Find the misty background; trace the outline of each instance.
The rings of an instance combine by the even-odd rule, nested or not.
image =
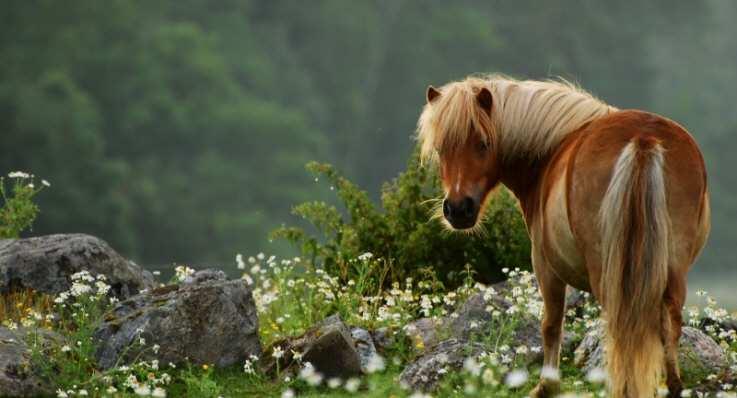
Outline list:
[[[691,276],[691,288],[702,287],[736,304],[733,288],[737,281],[737,46],[737,2],[728,0],[690,1],[417,1],[385,0],[363,1],[326,0],[314,1],[73,1],[5,0],[0,15],[0,174],[23,169],[53,184],[38,197],[41,213],[31,235],[81,231],[103,238],[124,255],[150,268],[170,267],[173,262],[235,270],[234,254],[296,254],[283,242],[269,242],[268,233],[278,225],[298,223],[289,208],[308,199],[332,200],[330,188],[310,178],[303,165],[310,160],[330,162],[378,199],[381,185],[403,170],[414,145],[413,134],[427,84],[441,85],[473,73],[499,72],[520,78],[541,79],[560,76],[578,83],[608,103],[621,108],[638,108],[663,114],[685,126],[698,141],[706,158],[712,202],[712,232],[707,246]]]

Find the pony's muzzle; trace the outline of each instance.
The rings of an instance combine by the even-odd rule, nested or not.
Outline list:
[[[465,229],[473,227],[476,222],[479,210],[479,206],[478,202],[468,195],[458,200],[452,200],[448,198],[444,199],[443,204],[443,214],[445,218],[451,225],[454,229]]]

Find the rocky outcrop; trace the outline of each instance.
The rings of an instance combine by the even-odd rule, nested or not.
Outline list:
[[[495,322],[495,317],[502,316],[513,305],[502,297],[513,289],[505,281],[492,286],[494,293],[480,292],[471,296],[457,308],[455,312],[446,317],[434,319],[423,317],[407,325],[405,331],[412,341],[413,345],[422,355],[414,362],[408,365],[402,375],[402,380],[410,389],[426,391],[434,388],[441,374],[435,373],[440,364],[448,371],[457,371],[468,356],[478,354],[482,346],[474,342],[482,341],[492,333],[500,333],[499,324]],[[520,358],[527,364],[538,362],[542,359],[542,339],[539,320],[532,316],[515,315],[518,321],[512,330],[506,331],[521,350],[508,353],[516,359]],[[590,298],[587,294],[574,290],[568,293],[567,308],[578,312]],[[574,348],[575,340],[574,335],[568,331],[564,331],[564,349],[570,351]]]
[[[448,339],[434,346],[413,362],[405,367],[400,376],[400,382],[404,386],[412,391],[429,391],[436,387],[438,383],[445,374],[451,372],[456,371],[462,367],[466,358],[478,356],[483,350],[483,345],[478,343],[471,343],[457,339]]]
[[[701,375],[716,374],[725,369],[727,365],[727,359],[723,349],[707,335],[697,329],[690,327],[683,327],[679,350],[679,363],[682,375]],[[605,358],[603,345],[601,339],[601,330],[587,334],[575,352],[575,364],[587,372],[594,368],[603,368]]]
[[[301,336],[285,340],[274,344],[269,350],[271,354],[266,356],[266,366],[267,372],[274,373],[277,368],[277,360],[279,372],[297,374],[302,363],[309,362],[316,371],[326,378],[336,377],[345,378],[358,375],[367,370],[365,366],[370,362],[371,355],[376,353],[372,339],[365,340],[369,332],[356,328],[355,339],[350,327],[348,327],[337,314],[325,319],[318,325]],[[281,355],[273,354],[280,351]]]
[[[477,355],[483,351],[483,345],[478,343],[493,333],[499,333],[498,323],[495,325],[495,311],[500,314],[508,310],[512,305],[498,293],[510,290],[504,282],[493,286],[496,294],[481,292],[473,295],[460,305],[455,312],[446,317],[434,319],[422,318],[411,323],[404,329],[412,341],[414,348],[423,354],[406,367],[400,378],[401,382],[412,390],[429,391],[435,387],[443,374],[459,370],[466,358]],[[541,358],[542,352],[541,348],[542,342],[539,321],[531,316],[519,316],[520,320],[513,330],[507,331],[513,334],[512,339],[528,349],[509,354],[515,356],[522,355],[524,362],[530,363]]]
[[[106,317],[102,326],[96,331],[95,336],[100,345],[96,355],[101,368],[109,368],[119,362],[124,363],[138,357],[142,359],[157,359],[162,363],[182,363],[187,361],[198,364],[213,364],[217,366],[227,366],[243,362],[251,355],[261,355],[261,348],[258,335],[258,317],[250,289],[244,280],[227,281],[219,272],[201,271],[184,284],[160,287],[118,303]]]
[[[52,384],[38,375],[31,362],[31,353],[30,348],[26,342],[29,333],[37,333],[38,340],[43,346],[53,341],[57,344],[61,341],[61,337],[55,333],[42,329],[22,329],[12,330],[0,326],[0,396],[7,397],[33,397],[50,395],[53,390]]]
[[[89,271],[93,275],[104,274],[111,287],[112,294],[122,299],[132,296],[144,290],[155,286],[152,274],[134,263],[122,257],[105,242],[92,236],[81,234],[60,234],[22,239],[12,239],[0,240],[0,293],[15,289],[32,289],[36,291],[51,294],[56,294],[69,289],[71,275],[83,270]]]

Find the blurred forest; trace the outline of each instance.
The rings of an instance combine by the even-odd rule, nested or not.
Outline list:
[[[41,214],[33,233],[85,232],[101,236],[124,254],[148,265],[178,262],[230,265],[236,253],[279,252],[286,248],[267,242],[268,232],[279,225],[294,222],[290,207],[305,200],[330,197],[329,188],[313,181],[303,167],[308,160],[329,161],[377,198],[381,185],[404,169],[414,144],[412,136],[427,84],[439,84],[477,72],[501,72],[517,77],[544,78],[559,76],[575,81],[615,106],[660,112],[686,126],[700,143],[707,159],[713,208],[713,234],[701,261],[703,273],[737,269],[737,157],[737,2],[728,0],[690,1],[460,1],[344,0],[96,1],[4,0],[0,14],[0,172],[24,169],[53,183],[40,197]]]

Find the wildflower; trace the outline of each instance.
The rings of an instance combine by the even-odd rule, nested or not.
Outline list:
[[[165,398],[167,394],[166,395],[166,391],[163,388],[159,387],[157,387],[152,391],[151,396],[157,398]]]
[[[148,396],[152,393],[148,385],[142,384],[138,385],[134,387],[134,392],[136,395],[143,396]]]
[[[605,371],[601,368],[597,367],[595,367],[588,372],[586,376],[587,381],[591,383],[603,383],[606,379],[607,375]]]
[[[309,385],[314,386],[319,385],[322,381],[323,377],[320,373],[316,371],[311,363],[306,362],[301,370],[300,369],[299,377],[306,381]]]
[[[475,376],[479,376],[481,372],[481,365],[477,362],[475,358],[471,357],[469,357],[464,360],[463,367],[466,371]]]
[[[358,256],[358,259],[362,261],[366,261],[370,260],[373,256],[374,255],[370,252],[366,252]]]
[[[284,353],[283,349],[279,346],[275,346],[272,353],[272,357],[279,359],[283,357]]]
[[[27,179],[31,177],[30,174],[24,172],[18,171],[12,171],[14,172],[10,172],[8,175],[9,178],[14,178]]]
[[[109,394],[113,394],[119,391],[117,389],[113,386],[109,386],[106,390],[107,393]]]
[[[344,385],[344,387],[348,392],[355,393],[358,389],[360,386],[360,380],[356,378],[349,378]]]
[[[333,377],[335,378],[330,378],[327,382],[329,388],[334,389],[338,387],[342,384],[342,380],[339,378],[337,378]]]
[[[60,304],[64,303],[68,298],[69,297],[69,293],[65,292],[63,292],[59,294],[54,300],[55,303]]]
[[[369,373],[374,373],[378,371],[384,371],[385,365],[383,358],[377,354],[375,354],[370,357],[367,365],[366,366],[366,371]]]
[[[88,396],[88,393],[86,389],[80,389],[79,391],[78,389],[77,395],[80,396]]]
[[[90,293],[92,290],[91,286],[90,286],[85,283],[74,281],[76,282],[73,282],[71,287],[69,291],[73,296],[78,297],[82,295]]]
[[[182,282],[186,279],[193,274],[194,274],[195,270],[189,267],[180,265],[175,268],[175,277],[177,281]]]
[[[97,294],[101,296],[106,295],[110,289],[110,285],[107,284],[101,280],[98,280],[95,284],[97,288]]]
[[[251,375],[255,374],[255,370],[253,366],[253,362],[250,360],[246,360],[244,366],[244,373]]]
[[[291,388],[287,388],[281,395],[281,398],[293,398],[295,397],[295,393],[294,392]]]
[[[240,253],[236,255],[236,259],[237,267],[239,270],[244,270],[246,266],[244,260],[243,262],[243,257]]]
[[[526,370],[522,369],[516,369],[507,374],[505,380],[505,384],[510,388],[514,388],[522,386],[526,382],[528,378],[528,374]]]
[[[542,367],[541,374],[541,378],[549,380],[557,381],[560,380],[560,374],[558,369],[554,367],[546,365]]]
[[[67,353],[65,352],[69,352],[71,351],[71,347],[69,345],[65,345],[61,347],[61,351]]]
[[[488,369],[485,369],[482,375],[482,380],[485,384],[490,385],[495,385],[499,382],[495,379],[494,371],[490,368],[486,368]]]
[[[66,392],[60,389],[57,389],[56,394],[57,398],[68,398],[69,396]],[[10,176],[11,178],[13,177],[11,176]]]
[[[153,350],[154,354],[158,354],[158,353],[160,349],[160,345],[156,344],[155,343],[152,347],[152,352]]]

